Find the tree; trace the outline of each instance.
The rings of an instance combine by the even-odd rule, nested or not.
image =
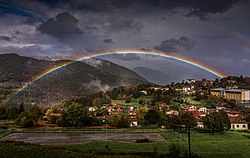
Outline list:
[[[151,124],[155,124],[159,122],[161,118],[160,115],[159,111],[154,109],[149,109],[151,110],[147,110],[149,111],[145,114],[144,119],[144,124],[149,125]]]
[[[136,98],[140,97],[140,93],[137,89],[135,92],[134,90],[133,97],[133,98],[138,99]]]
[[[95,98],[92,103],[92,107],[93,106],[101,107],[102,106],[102,102],[101,98]]]
[[[125,128],[130,126],[130,123],[128,114],[124,113],[119,113],[121,114],[115,115],[113,116],[110,121],[109,121],[112,127],[121,128]]]
[[[169,158],[199,158],[199,155],[198,155],[194,153],[192,153],[188,154],[188,152],[185,148],[185,147],[177,143],[171,143],[169,146],[167,156]]]
[[[130,96],[126,96],[125,99],[125,103],[130,103],[131,101],[131,97]]]
[[[162,102],[167,104],[168,105],[169,105],[171,101],[171,97],[168,95],[163,95],[162,99],[163,97]]]
[[[203,98],[204,100],[204,98],[203,94],[202,96],[200,92],[196,92],[194,95],[193,99],[196,101],[201,101]]]
[[[224,102],[224,100],[223,99],[216,96],[210,95],[206,100],[206,104],[212,106],[213,106],[219,102]]]
[[[139,107],[136,111],[136,117],[138,121],[138,124],[144,124],[144,117],[148,110],[148,108],[146,107],[140,106],[142,107]]]
[[[138,102],[140,104],[144,104],[144,101],[141,99],[139,99]]]
[[[23,112],[19,115],[15,121],[15,125],[16,123],[17,125],[25,128],[34,126],[38,121],[41,117],[42,115],[41,111],[38,106],[34,106],[32,107],[28,110]]]
[[[160,96],[161,92],[162,91],[159,90],[155,91],[153,97],[154,95],[154,100],[159,101],[160,101]]]
[[[208,115],[207,116],[203,118],[203,121],[205,126],[208,130],[212,130],[214,132],[220,132],[226,130],[224,129],[229,129],[231,125],[230,122],[229,118],[226,112],[222,111],[218,111],[220,112],[213,112]]]
[[[7,110],[7,118],[10,119],[16,119],[18,116],[18,108],[17,107],[13,107]]]
[[[182,124],[181,117],[177,115],[169,115],[171,116],[167,116],[166,127],[167,127],[171,128],[175,130],[179,128],[181,125]]]
[[[111,104],[111,98],[109,96],[105,95],[101,98],[101,103],[104,104]]]
[[[77,103],[74,103],[67,108],[65,110],[62,114],[62,125],[65,126],[86,126],[91,125],[92,118],[91,117],[87,109],[83,106]]]
[[[232,109],[236,109],[237,107],[236,100],[231,99],[227,101],[229,102],[228,103]]]
[[[52,112],[53,112],[51,108],[50,108],[46,111],[45,116],[45,117],[50,123],[50,121],[52,117]]]
[[[184,126],[185,124],[186,131],[188,127],[192,128],[196,126],[197,125],[196,122],[195,118],[193,114],[194,113],[188,112],[184,112],[181,116],[181,121]]]
[[[22,102],[19,106],[18,110],[18,114],[22,114],[20,113],[24,112],[24,104]]]
[[[7,118],[6,117],[6,108],[2,105],[0,103],[0,120],[3,119]]]

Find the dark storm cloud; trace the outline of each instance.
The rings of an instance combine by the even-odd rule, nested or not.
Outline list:
[[[211,14],[218,13],[222,13],[229,10],[230,9],[238,2],[244,0],[146,0],[147,3],[151,5],[162,7],[167,8],[165,9],[171,10],[181,8],[187,12],[186,15],[187,16],[193,16],[191,15],[202,17],[200,18],[204,20],[207,19],[210,12]]]
[[[114,43],[112,39],[104,39],[103,41],[104,43],[113,44]]]
[[[211,40],[216,39],[221,39],[228,38],[232,37],[232,33],[225,31],[226,32],[222,32],[214,34],[209,34],[211,35],[205,34],[207,35],[196,34],[195,36],[200,38],[203,39],[213,39]]]
[[[112,9],[121,8],[126,8],[134,4],[137,0],[69,0],[37,0],[40,2],[45,4],[51,8],[54,8],[64,6],[69,6],[73,9],[75,9],[79,10],[83,12],[108,12],[112,10]]]
[[[180,8],[189,9],[190,11],[189,15],[193,14],[197,14],[200,15],[203,13],[222,13],[232,8],[234,4],[243,0],[104,0],[83,0],[85,1],[79,0],[70,0],[72,1],[64,0],[39,0],[37,1],[42,2],[48,5],[48,6],[53,7],[64,4],[70,5],[72,8],[77,9],[91,11],[107,11],[111,9],[118,8],[126,8],[132,6],[136,4],[139,5],[143,5],[158,6],[163,7],[169,10],[171,10],[174,8]]]
[[[156,46],[154,47],[157,51],[158,50],[165,52],[177,52],[183,50],[192,50],[190,49],[194,48],[195,42],[190,40],[190,39],[184,36],[182,36],[178,39],[174,39],[174,38],[166,40],[161,42],[160,46]]]
[[[125,31],[128,33],[140,33],[144,26],[142,21],[128,17],[129,18],[125,17],[121,17],[123,18],[108,19],[110,25],[106,26],[105,25],[103,29],[108,31],[113,32],[119,31],[120,32],[121,30]],[[130,31],[128,32],[126,31]]]
[[[86,44],[86,40],[83,35],[84,33],[78,26],[78,19],[76,18],[68,12],[62,12],[64,13],[60,13],[53,18],[50,18],[39,26],[37,29],[39,31],[44,34],[46,34],[69,46],[75,51],[75,54],[79,54],[80,53],[85,52],[84,44]]]
[[[136,60],[140,60],[141,59],[140,56],[139,56],[135,54],[113,54],[112,56],[113,58],[122,60],[127,61]]]
[[[46,5],[49,8],[67,8],[73,10],[77,10],[81,12],[111,12],[116,9],[121,9],[136,6],[137,10],[139,8],[144,11],[149,12],[154,11],[158,8],[152,9],[147,9],[150,7],[158,7],[165,8],[167,12],[176,13],[176,10],[183,10],[180,12],[187,16],[199,16],[201,20],[205,20],[209,18],[208,14],[221,13],[227,11],[233,7],[236,3],[240,1],[245,1],[243,0],[83,0],[69,0],[71,1],[65,0],[35,0],[33,1],[25,0],[25,3],[19,0],[12,0],[0,2],[0,15],[5,13],[18,14],[24,16],[33,16],[36,14],[33,12],[41,13],[43,9],[46,13],[47,9],[40,6]],[[6,3],[8,2],[14,2],[12,3]],[[18,5],[11,5],[16,4]]]
[[[48,6],[52,8],[57,6],[57,4],[61,1],[59,0],[38,0],[39,2],[43,2],[44,3]]]
[[[0,36],[0,41],[11,41],[11,37],[5,36]]]
[[[68,12],[65,12],[58,14],[55,18],[51,18],[46,21],[39,26],[38,30],[44,33],[54,37],[60,40],[67,40],[70,38],[74,38],[82,34],[83,33],[81,29],[78,28],[77,24],[78,20]]]

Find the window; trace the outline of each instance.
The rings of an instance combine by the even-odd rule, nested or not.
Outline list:
[[[246,125],[242,125],[243,128],[246,128]]]
[[[239,125],[235,126],[238,128],[239,128]]]

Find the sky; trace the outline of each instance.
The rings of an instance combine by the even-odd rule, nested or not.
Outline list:
[[[89,53],[115,50],[138,49],[154,50],[161,51],[167,54],[179,55],[197,61],[226,75],[237,75],[250,76],[250,5],[250,0],[134,0],[35,0],[0,0],[0,54],[15,53],[25,56],[38,57],[73,58]],[[211,74],[193,66],[164,58],[153,56],[129,54],[131,55],[114,55],[101,58],[126,67],[136,72],[151,81],[161,84],[167,84],[173,81],[180,81],[190,78],[202,79],[203,78],[212,79],[217,77]]]

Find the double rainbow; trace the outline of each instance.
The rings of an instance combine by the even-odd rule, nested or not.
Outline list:
[[[166,54],[162,52],[157,51],[145,50],[121,50],[119,51],[98,52],[96,53],[87,54],[81,57],[74,60],[59,64],[41,73],[34,77],[22,87],[15,92],[8,100],[22,91],[30,85],[36,81],[51,73],[60,69],[67,66],[80,61],[96,57],[106,56],[118,54],[139,54],[157,56],[162,57],[170,59],[173,59],[177,61],[192,65],[199,68],[216,76],[217,77],[222,78],[225,76],[224,75],[216,70],[197,62],[183,57],[170,54]]]

